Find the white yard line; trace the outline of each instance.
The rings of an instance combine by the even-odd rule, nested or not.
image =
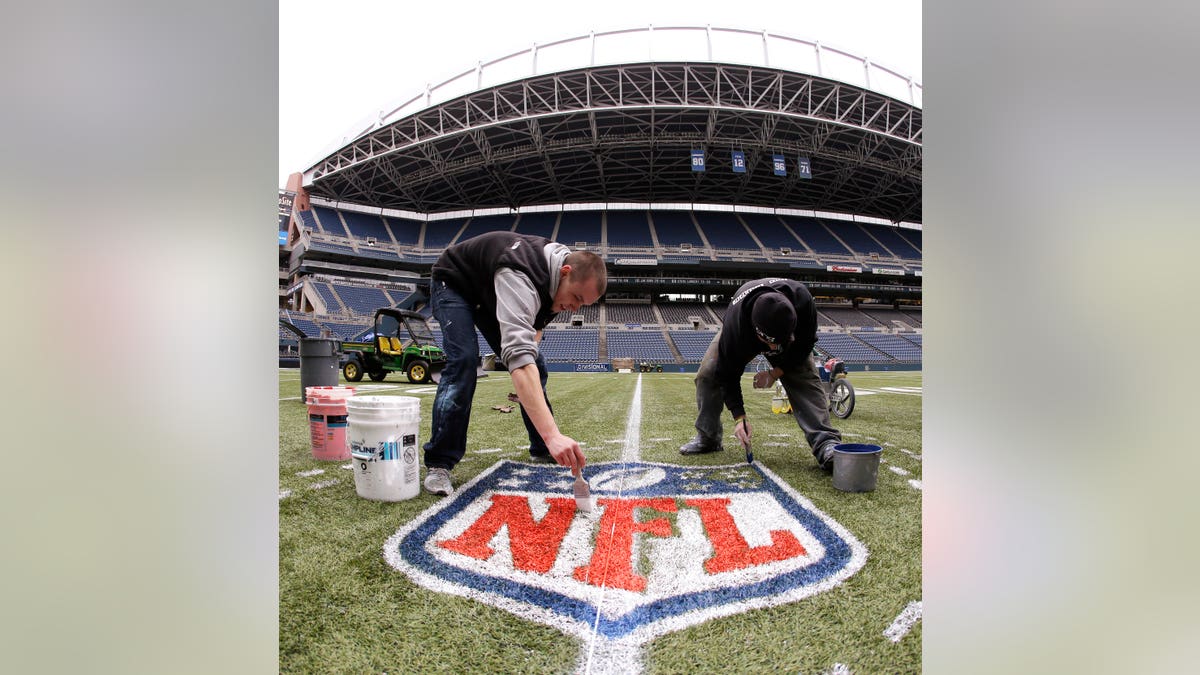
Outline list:
[[[643,671],[642,649],[639,645],[610,640],[600,637],[597,633],[601,607],[603,607],[606,582],[606,578],[599,587],[599,599],[596,604],[597,611],[591,639],[579,659],[576,670],[589,675],[593,672],[604,675],[637,675]],[[628,416],[621,459],[622,463],[635,462],[640,460],[640,427],[642,415],[642,374],[639,373],[632,399]],[[618,493],[618,499],[623,491],[623,481],[622,488]],[[614,532],[609,532],[610,539]]]
[[[909,603],[886,630],[883,632],[883,636],[894,643],[903,638],[910,630],[917,621],[921,620],[922,616],[922,601],[918,600]]]
[[[921,480],[913,479],[908,480],[908,484],[915,489],[919,491],[923,491],[922,484]]]
[[[626,428],[622,457],[622,462],[640,461],[640,428],[642,413],[641,405],[642,391],[642,377],[639,373],[630,407],[630,411]]]
[[[310,489],[317,490],[329,487],[338,483],[340,479],[334,479],[315,483],[310,486]]]
[[[313,470],[298,472],[294,475],[301,477],[310,477],[323,474],[326,471],[323,469],[313,469]]]
[[[896,466],[889,465],[888,468],[893,472],[899,475],[904,476],[911,475],[908,471],[900,467]]]

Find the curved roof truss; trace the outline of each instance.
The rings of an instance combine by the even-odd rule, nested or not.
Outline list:
[[[853,213],[899,221],[921,221],[922,109],[859,86],[802,73],[766,67],[716,63],[650,62],[591,67],[540,75],[476,91],[417,112],[354,139],[313,166],[305,175],[310,193],[328,199],[419,212],[583,202],[704,202]],[[690,151],[703,148],[710,168],[702,173],[691,171]],[[728,160],[731,149],[746,153],[747,173],[733,173]],[[796,176],[796,156],[811,157],[812,180]],[[788,176],[774,176],[771,155],[787,157]]]

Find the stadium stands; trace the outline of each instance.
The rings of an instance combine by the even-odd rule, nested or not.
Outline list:
[[[595,211],[564,211],[562,215],[557,235],[555,239],[573,249],[577,247],[577,242],[583,242],[590,248],[599,248],[602,242],[601,212]]]
[[[610,302],[606,304],[607,323],[620,325],[629,324],[655,325],[659,323],[650,305],[644,304],[614,303]]]
[[[899,311],[889,308],[872,308],[865,305],[860,305],[860,311],[889,329],[914,330],[916,326],[910,317]]]
[[[539,348],[547,362],[556,363],[593,363],[598,361],[599,333],[598,329],[578,328],[544,331]]]
[[[873,238],[857,223],[845,221],[823,221],[823,224],[836,233],[855,253],[868,256],[872,254],[886,258],[893,258],[893,254]]]
[[[699,363],[717,333],[716,331],[676,330],[672,330],[668,333],[686,364]]]
[[[899,258],[909,260],[921,260],[923,256],[909,242],[899,235],[896,228],[884,226],[864,226],[864,228]]]
[[[808,251],[804,247],[787,229],[775,215],[752,213],[744,213],[740,215],[742,219],[758,238],[769,253],[773,255],[778,254],[782,248],[789,248],[796,254],[808,255]]]
[[[656,330],[608,330],[606,337],[608,359],[628,357],[637,360],[646,360],[663,363],[675,363],[675,358],[661,332]]]
[[[422,222],[399,218],[385,216],[384,219],[389,227],[394,237],[397,244],[401,246],[415,246],[418,244],[423,223]]]
[[[818,345],[824,352],[849,362],[862,363],[884,363],[892,361],[893,359],[855,338],[854,336],[840,333],[818,333]]]
[[[737,216],[731,212],[718,212],[696,211],[693,215],[712,248],[752,251],[761,255],[761,248],[742,225]]]
[[[472,218],[455,243],[460,243],[481,234],[494,231],[511,231],[516,216],[501,214],[500,215],[482,216]]]
[[[897,229],[896,234],[907,241],[919,252],[923,251],[923,230],[905,229]]]
[[[311,285],[318,293],[325,305],[326,313],[331,314],[343,313],[345,310],[342,304],[335,294],[330,284],[326,282],[314,281]]]
[[[851,252],[841,243],[819,222],[812,218],[793,216],[780,216],[792,229],[815,253],[833,255],[850,256]]]
[[[348,244],[342,244],[312,239],[309,244],[309,250],[320,251],[352,255],[357,255],[357,252]]]
[[[455,238],[467,219],[461,218],[453,218],[448,220],[432,221],[426,222],[426,230],[423,248],[427,250],[438,250],[446,248]]]
[[[342,340],[351,340],[363,332],[371,327],[370,322],[364,319],[364,322],[354,323],[348,323],[325,321],[321,322],[324,326],[330,329],[335,337]]]
[[[907,316],[916,327],[922,327],[921,311],[917,310],[905,309],[906,310],[901,310],[904,315]]]
[[[384,292],[378,288],[345,284],[333,284],[334,289],[343,302],[346,308],[353,313],[371,315],[379,308],[392,306]]]
[[[376,215],[370,215],[342,209],[341,214],[352,237],[356,238],[365,242],[368,237],[374,237],[379,245],[392,246],[392,240],[382,219]]]
[[[347,237],[347,233],[340,219],[336,210],[314,204],[311,209],[320,223],[323,231],[334,236]]]
[[[922,357],[922,348],[903,338],[895,335],[875,333],[851,333],[854,337],[900,362],[909,363],[920,362]]]
[[[690,326],[692,322],[688,317],[695,316],[699,317],[702,325],[711,325],[713,321],[712,317],[702,303],[659,303],[658,308],[663,319],[667,324],[686,325]]]
[[[689,244],[695,247],[702,247],[703,243],[689,213],[682,211],[653,211],[650,215],[653,221],[658,240],[661,246],[678,248],[682,244]]]
[[[841,327],[838,323],[824,314],[824,308],[818,306],[817,311],[818,328],[824,327],[837,328]]]
[[[520,215],[514,231],[523,234],[539,236],[551,239],[557,223],[559,214],[555,212],[534,212]]]
[[[830,307],[822,307],[819,311],[842,327],[850,329],[866,327],[879,328],[884,326],[881,323],[860,311],[849,307],[840,308]]]
[[[645,211],[607,211],[607,242],[609,247],[639,247],[648,248],[653,246],[650,230]]]
[[[281,317],[291,323],[304,332],[307,337],[319,337],[321,334],[321,328],[318,324],[311,320],[298,315],[298,313],[290,313],[285,310],[281,311]],[[288,332],[289,339],[293,339],[294,335]],[[280,329],[285,330],[281,325]]]
[[[302,227],[314,232],[323,232],[314,214],[311,210],[304,210],[296,212]]]

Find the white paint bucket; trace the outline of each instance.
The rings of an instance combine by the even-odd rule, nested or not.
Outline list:
[[[420,399],[406,396],[355,396],[345,400],[349,418],[348,437],[354,469],[356,492],[360,497],[372,500],[394,502],[416,497],[420,490],[418,435],[420,416]]]

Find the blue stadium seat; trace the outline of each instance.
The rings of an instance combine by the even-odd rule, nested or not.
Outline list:
[[[455,242],[460,243],[484,233],[496,231],[511,231],[516,216],[501,214],[497,215],[475,217],[471,219],[467,226]]]
[[[387,297],[382,290],[378,288],[346,284],[334,284],[335,289],[347,308],[353,313],[371,315],[379,308],[392,306]]]
[[[841,333],[818,333],[818,345],[822,351],[848,362],[857,363],[885,363],[894,362],[892,358],[867,345],[853,336]]]
[[[577,242],[583,242],[593,247],[599,246],[601,242],[601,213],[597,211],[563,211],[561,221],[556,240],[574,249]]]
[[[338,215],[337,211],[333,209],[317,205],[313,205],[312,210],[321,224],[322,231],[335,236],[347,237],[347,233]]]
[[[674,356],[660,331],[622,330],[609,330],[606,337],[607,351],[609,359],[628,357],[637,360],[645,360],[674,363]]]
[[[374,237],[380,244],[391,246],[392,241],[380,216],[365,214],[342,209],[341,214],[352,236],[364,242],[369,237]]]
[[[593,363],[598,361],[599,333],[598,329],[578,328],[570,328],[558,330],[547,330],[543,332],[543,336],[539,348],[545,360],[552,363]]]
[[[835,238],[816,220],[811,218],[787,215],[781,217],[806,244],[817,254],[822,254],[850,256],[851,252]]]
[[[384,219],[390,228],[393,235],[397,243],[402,246],[416,246],[419,239],[423,222],[405,219],[385,216]]]
[[[702,247],[703,243],[689,213],[685,211],[656,211],[650,213],[660,246],[669,247],[677,247],[681,244],[687,243],[695,247]]]
[[[699,363],[717,333],[716,331],[681,330],[672,330],[668,333],[686,364]]]
[[[520,215],[514,231],[518,233],[543,237],[551,240],[559,216],[558,212],[533,212]]]
[[[761,251],[761,247],[756,243],[740,222],[736,214],[728,212],[717,212],[695,211],[694,215],[710,245],[716,248],[727,249]]]
[[[922,254],[898,233],[898,228],[875,225],[863,225],[864,229],[871,234],[899,258],[909,260],[922,260]]]
[[[453,218],[451,219],[427,222],[424,246],[426,250],[445,249],[456,236],[467,220],[463,218]]]
[[[653,246],[653,244],[645,211],[607,211],[607,241],[609,246],[624,247],[641,247],[648,248]]]

